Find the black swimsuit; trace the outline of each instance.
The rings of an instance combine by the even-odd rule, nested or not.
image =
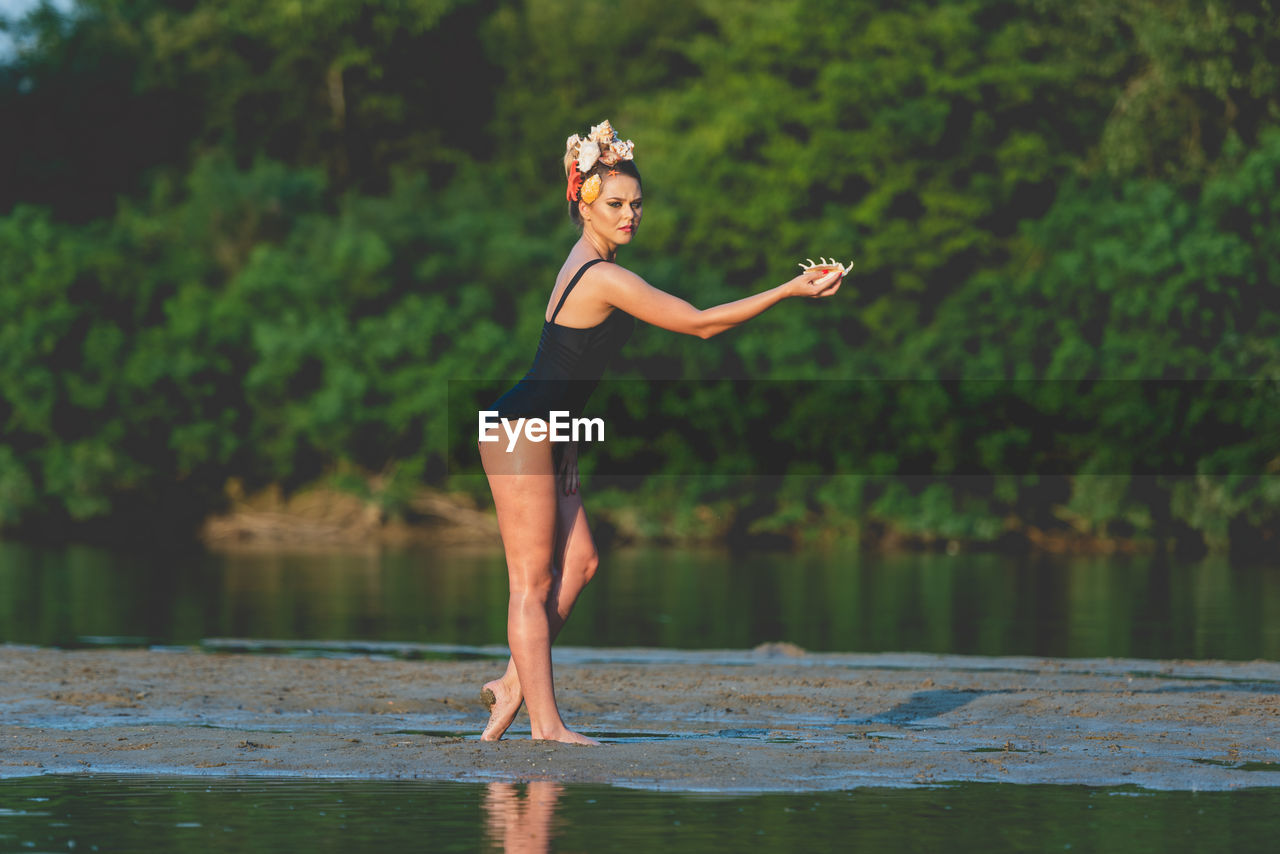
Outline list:
[[[579,415],[588,398],[598,383],[608,363],[626,342],[634,328],[634,318],[616,308],[598,325],[586,328],[575,328],[558,325],[555,320],[566,299],[588,268],[605,259],[593,259],[580,268],[566,287],[549,321],[544,323],[534,361],[528,373],[490,407],[503,418],[537,417],[547,419],[551,411],[567,411],[573,416]]]

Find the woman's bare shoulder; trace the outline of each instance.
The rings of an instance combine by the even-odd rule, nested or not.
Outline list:
[[[619,285],[631,287],[639,285],[647,285],[644,279],[634,272],[615,262],[609,262],[595,265],[588,270],[584,278],[590,277],[596,281],[611,285]]]

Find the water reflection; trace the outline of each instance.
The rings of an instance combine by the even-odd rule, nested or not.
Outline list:
[[[555,811],[564,786],[550,781],[532,781],[526,784],[502,783],[496,782],[487,784],[483,800],[487,835],[490,843],[508,854],[544,854],[549,850],[555,827]]]
[[[787,641],[814,651],[915,651],[988,655],[1173,658],[1280,659],[1280,567],[1242,566],[1215,559],[1184,565],[1149,557],[1057,559],[975,555],[869,555],[853,552],[739,555],[683,549],[634,549],[609,552],[560,639],[565,645],[749,648],[768,641]],[[0,542],[0,641],[72,645],[103,637],[146,643],[194,643],[208,637],[329,640],[370,640],[479,645],[505,642],[507,579],[501,551],[424,551],[288,554],[284,553],[124,555],[86,547],[42,548]]]
[[[791,854],[797,851],[1122,851],[1128,854],[1164,854],[1171,851],[1273,851],[1280,828],[1280,787],[1221,792],[1158,792],[1084,787],[979,783],[923,788],[753,794],[660,792],[587,785],[534,782],[525,787],[413,781],[58,775],[0,779],[0,851],[123,851],[139,854],[197,851],[207,854],[271,854],[352,851],[473,851],[502,846],[505,851],[660,851],[664,854],[698,854],[709,851],[749,851],[753,854]],[[523,822],[507,823],[523,809]]]

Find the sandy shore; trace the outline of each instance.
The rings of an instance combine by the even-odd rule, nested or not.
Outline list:
[[[486,718],[477,688],[499,671],[499,659],[399,660],[377,652],[422,652],[422,647],[374,647],[370,656],[318,657],[209,651],[237,647],[229,643],[197,649],[68,651],[0,645],[0,777],[74,772],[242,775],[254,774],[482,781],[548,779],[682,790],[791,790],[982,781],[1209,790],[1280,785],[1280,663],[1072,660],[912,655],[807,654],[785,646],[733,652],[561,649],[556,652],[558,695],[569,725],[606,740],[600,749],[531,742],[523,712],[505,741],[491,745],[476,738]]]

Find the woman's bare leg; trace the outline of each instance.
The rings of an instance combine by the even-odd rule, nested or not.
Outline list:
[[[481,446],[481,455],[493,495],[507,562],[509,579],[508,640],[519,681],[530,714],[532,738],[584,744],[599,743],[568,729],[561,720],[555,698],[550,648],[552,637],[549,610],[555,610],[553,559],[557,525],[557,492],[549,445],[520,440],[512,453],[495,445]]]
[[[548,618],[551,637],[553,642],[567,620],[579,595],[594,575],[598,564],[598,556],[590,531],[580,493],[568,494],[558,492],[557,505],[556,570],[552,593],[548,600]],[[514,659],[510,659],[503,677],[483,685],[482,696],[491,716],[482,736],[483,740],[499,740],[512,723],[523,701],[523,695]]]
[[[526,788],[526,797],[522,799],[516,785],[508,783],[489,783],[486,788],[484,806],[487,820],[489,841],[494,848],[507,852],[535,854],[549,850],[554,830],[555,809],[563,788],[554,781],[529,781]]]

